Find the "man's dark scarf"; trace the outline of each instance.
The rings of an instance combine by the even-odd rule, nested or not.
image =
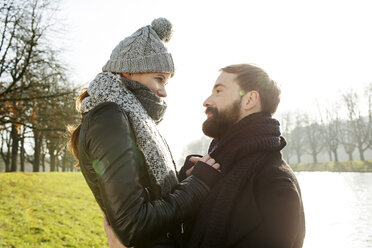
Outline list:
[[[280,132],[280,125],[278,121],[272,118],[270,114],[264,113],[255,113],[244,118],[233,126],[218,140],[213,140],[210,147],[210,154],[221,166],[222,173],[226,175],[210,193],[206,199],[196,220],[193,232],[190,241],[190,247],[224,247],[224,241],[228,232],[229,217],[235,202],[239,195],[244,185],[253,174],[262,167],[269,158],[268,153],[275,151],[280,151],[286,144],[286,143]],[[241,163],[242,159],[245,163]],[[250,160],[250,163],[245,162]]]

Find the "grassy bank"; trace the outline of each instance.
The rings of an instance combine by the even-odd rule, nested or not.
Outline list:
[[[370,160],[368,161],[342,161],[337,163],[333,162],[315,163],[317,164],[310,163],[290,164],[290,165],[294,171],[320,171],[341,172],[372,172],[372,161]]]
[[[83,176],[79,173],[0,173],[0,247],[108,247],[103,227],[103,218],[101,212],[84,180]]]

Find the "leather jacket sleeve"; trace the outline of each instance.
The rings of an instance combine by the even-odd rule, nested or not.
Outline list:
[[[144,239],[148,240],[173,229],[187,219],[196,214],[202,201],[210,189],[210,180],[202,181],[203,177],[217,177],[215,170],[211,171],[210,166],[199,164],[197,172],[204,171],[199,175],[193,175],[178,184],[170,195],[164,198],[151,201],[145,197],[143,186],[139,182],[139,163],[134,140],[130,125],[126,116],[115,103],[104,103],[105,106],[94,111],[89,120],[85,140],[85,150],[92,160],[92,165],[96,173],[99,191],[106,214],[111,226],[122,243],[127,246],[138,246]]]

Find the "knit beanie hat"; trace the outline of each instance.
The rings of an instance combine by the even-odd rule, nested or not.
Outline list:
[[[172,57],[170,53],[168,53],[163,43],[170,41],[172,30],[172,25],[166,18],[159,18],[152,21],[151,25],[146,26],[139,29],[129,37],[127,37],[118,44],[113,51],[109,59],[102,69],[104,72],[129,73],[160,72],[174,73],[174,65]]]

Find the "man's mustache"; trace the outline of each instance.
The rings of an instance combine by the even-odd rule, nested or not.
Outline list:
[[[217,108],[209,107],[207,107],[205,111],[206,114],[211,113],[213,114],[211,115],[215,115],[214,116],[218,114],[218,112]]]

